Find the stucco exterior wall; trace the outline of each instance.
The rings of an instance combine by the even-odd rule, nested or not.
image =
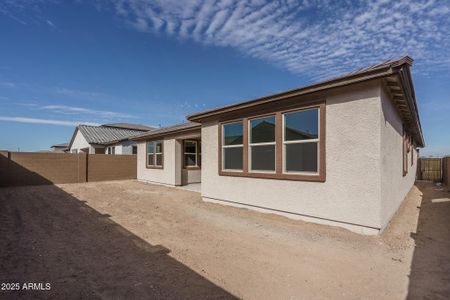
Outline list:
[[[182,155],[183,139],[200,139],[200,129],[196,132],[188,134],[181,134],[174,136],[167,137],[163,139],[164,167],[163,169],[154,169],[146,168],[146,141],[140,142],[138,144],[137,165],[138,163],[137,172],[137,176],[138,180],[178,186],[190,183],[197,183],[201,181],[201,170],[187,170],[182,168]]]
[[[124,141],[120,143],[121,153],[119,154],[129,155],[133,154],[132,152],[132,148],[135,144],[136,146],[136,142],[128,140],[129,141]],[[118,154],[117,151],[116,154]]]
[[[225,201],[261,209],[269,209],[269,212],[286,214],[290,217],[311,220],[317,222],[337,225],[363,233],[376,233],[382,224],[381,193],[380,148],[381,133],[379,129],[381,125],[381,105],[380,96],[381,86],[378,80],[332,91],[326,97],[326,182],[314,182],[279,180],[221,176],[218,175],[218,122],[202,125],[203,162],[202,167],[202,195],[206,201]]]
[[[383,88],[381,91],[381,103],[382,107],[381,122],[381,142],[380,146],[381,158],[381,202],[382,206],[381,215],[381,228],[384,229],[403,201],[409,191],[412,187],[416,178],[417,160],[418,153],[415,149],[413,164],[411,167],[411,153],[408,154],[408,172],[406,176],[403,176],[403,142],[402,133],[403,135],[402,121],[396,109]]]
[[[181,172],[179,176],[176,171],[177,169],[181,169],[181,159],[177,159],[176,150],[178,141],[174,139],[164,139],[163,142],[164,155],[163,156],[163,169],[152,169],[146,167],[146,142],[138,142],[137,169],[137,177],[139,180],[158,183],[170,185],[180,185],[181,179]]]
[[[191,183],[200,183],[201,181],[201,170],[195,169],[196,170],[182,169],[181,176],[181,181],[182,185],[188,184]]]
[[[88,143],[80,131],[77,131],[77,133],[72,144],[71,149],[70,147],[70,152],[72,152],[72,150],[76,150],[78,154],[79,152],[80,154],[80,149],[89,148],[89,154],[93,154],[90,144]]]

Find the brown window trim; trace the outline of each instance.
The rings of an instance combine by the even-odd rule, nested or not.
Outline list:
[[[182,155],[183,169],[192,170],[199,170],[201,169],[201,165],[199,164],[200,160],[201,159],[199,150],[200,148],[200,140],[196,139],[187,139],[183,140],[183,148]],[[190,142],[195,142],[196,144],[196,160],[197,166],[186,166],[185,163],[185,143],[189,141]]]
[[[326,128],[326,108],[325,101],[322,100],[312,104],[299,106],[285,110],[277,110],[267,113],[259,115],[253,115],[243,118],[227,120],[219,123],[218,130],[218,172],[220,176],[228,176],[273,179],[284,180],[313,181],[314,182],[326,182],[326,142],[325,138]],[[283,133],[282,116],[283,113],[305,110],[315,108],[319,109],[319,158],[319,171],[317,175],[295,174],[289,174],[283,173],[282,167],[283,143],[282,131]],[[276,145],[275,168],[275,173],[258,173],[254,171],[249,172],[249,164],[248,153],[249,149],[248,136],[248,120],[271,115],[275,115],[276,121],[276,130],[275,137]],[[237,122],[243,122],[243,171],[222,171],[222,130],[224,124],[234,123]]]
[[[408,135],[405,129],[405,127],[403,124],[403,134],[402,141],[403,139],[402,148],[402,157],[403,173],[403,177],[405,177],[408,173],[408,154],[409,150],[408,139]]]
[[[145,150],[146,156],[146,168],[149,169],[163,169],[164,167],[164,140],[152,140],[146,142],[146,152]],[[150,143],[154,143],[153,148],[153,163],[155,163],[156,159],[156,150],[155,143],[157,142],[161,142],[161,156],[162,164],[160,165],[156,165],[154,164],[150,165],[148,159],[148,154],[149,156],[148,149],[148,144]]]

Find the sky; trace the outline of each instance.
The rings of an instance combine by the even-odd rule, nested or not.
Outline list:
[[[46,150],[52,145],[69,141],[77,124],[101,124],[115,122],[126,122],[156,126],[165,126],[183,122],[187,114],[296,88],[390,59],[408,55],[414,59],[413,76],[426,147],[421,155],[450,155],[450,126],[450,0],[383,0],[361,1],[307,0],[302,1],[236,0],[157,0],[153,1],[135,0],[62,1],[54,0],[1,0],[0,5],[0,149],[27,151]]]

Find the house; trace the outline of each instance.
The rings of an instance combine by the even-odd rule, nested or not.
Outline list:
[[[130,138],[155,129],[156,128],[142,125],[123,123],[113,123],[109,124],[105,124],[100,126],[80,125],[76,127],[71,140],[68,146],[69,152],[74,153],[103,154],[110,154],[114,155],[127,154],[137,154],[137,147],[136,142],[132,141]]]
[[[184,185],[194,182],[201,182],[201,192],[203,200],[282,215],[292,218],[343,227],[362,234],[377,234],[386,227],[415,181],[418,148],[425,147],[410,69],[413,61],[409,56],[365,68],[343,76],[281,93],[193,114],[187,117],[190,123],[145,133],[134,138],[138,143],[138,180],[174,185]]]
[[[56,144],[51,146],[51,151],[54,152],[59,153],[63,153],[67,152],[69,148],[69,144],[67,143],[63,143],[61,144]]]
[[[192,122],[154,130],[135,137],[132,139],[138,142],[137,173],[137,178],[143,181],[158,183],[176,186],[201,182],[201,124]]]

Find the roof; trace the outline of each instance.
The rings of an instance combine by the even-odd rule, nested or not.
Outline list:
[[[157,129],[154,127],[152,127],[144,125],[139,124],[123,123],[110,123],[108,124],[104,124],[101,126],[106,127],[111,127],[125,129],[129,129],[143,131],[147,131]]]
[[[188,131],[190,131],[201,128],[201,124],[192,122],[186,122],[188,123],[179,124],[171,126],[161,128],[153,130],[149,132],[138,135],[132,138],[132,140],[139,140],[151,138],[160,137],[176,133],[180,133]]]
[[[105,126],[78,125],[75,130],[68,148],[70,148],[76,135],[79,130],[89,144],[108,145],[116,143],[122,141],[127,140],[144,132],[141,130],[131,129],[127,129]]]
[[[69,143],[62,143],[60,144],[56,144],[51,146],[51,148],[67,148],[69,147]]]
[[[394,60],[389,60],[334,78],[295,89],[225,106],[220,107],[192,114],[187,117],[188,121],[199,122],[216,118],[221,115],[231,113],[245,109],[251,109],[257,106],[272,103],[294,97],[306,95],[327,90],[334,88],[341,87],[369,80],[386,78],[392,80],[386,84],[397,84],[401,91],[401,94],[395,94],[394,101],[398,108],[404,121],[408,126],[419,146],[424,147],[424,141],[415,96],[411,73],[409,67],[413,64],[413,59],[408,56]]]

